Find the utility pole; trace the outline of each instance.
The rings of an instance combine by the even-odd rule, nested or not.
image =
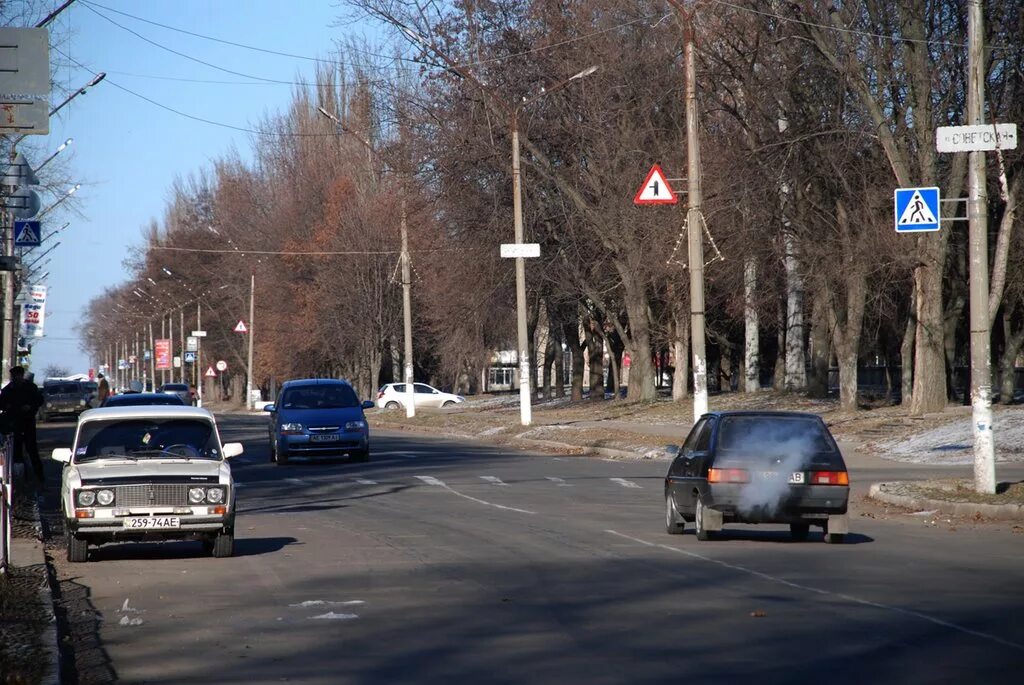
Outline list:
[[[685,92],[688,164],[688,209],[687,213],[688,261],[690,276],[691,331],[692,360],[694,384],[694,421],[708,411],[707,367],[706,356],[704,294],[703,219],[701,209],[701,166],[697,104],[696,99],[695,32],[692,12],[686,12],[677,0],[671,0],[680,12],[684,23],[684,53],[686,76],[686,88]]]
[[[186,339],[185,332],[183,307],[179,307],[179,334],[180,341],[181,373],[180,377],[182,383],[188,383],[188,378],[186,374],[185,363]],[[172,381],[174,379],[172,373]]]
[[[985,152],[972,149],[969,153],[969,193],[967,210],[969,222],[970,357],[971,365],[972,425],[974,444],[974,483],[976,492],[995,494],[994,438],[992,428],[991,389],[991,366],[989,308],[988,226]],[[984,33],[982,0],[968,0],[968,70],[967,125],[983,125],[984,91]]]
[[[149,335],[150,357],[150,369],[153,382],[153,390],[156,391],[155,356],[156,358],[155,349],[155,344],[152,320],[149,323]]]
[[[197,337],[197,345],[195,369],[196,373],[197,403],[197,407],[202,407],[202,386],[204,377],[201,370],[201,349],[202,337]],[[197,330],[201,332],[201,302],[197,302]]]
[[[406,394],[405,406],[406,416],[410,418],[415,416],[415,398],[411,309],[411,272],[410,257],[408,248],[407,211],[405,193],[401,200],[401,213],[400,217],[403,305],[404,349],[404,379]]]
[[[254,349],[254,304],[255,278],[254,273],[251,273],[250,291],[249,314],[248,337],[248,356],[246,398],[246,406],[249,410],[253,408],[253,379],[254,375],[253,371]]]
[[[531,365],[529,354],[529,338],[528,333],[525,270],[525,258],[519,254],[515,259],[517,316],[518,362],[519,360],[521,420],[522,426],[531,426],[532,420]],[[521,245],[524,241],[521,192],[520,150],[518,124],[518,108],[513,110],[511,121],[513,201],[514,221],[514,242]]]

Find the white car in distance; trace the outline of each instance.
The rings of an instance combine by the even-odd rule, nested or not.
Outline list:
[[[233,552],[235,512],[235,487],[227,460],[244,452],[241,442],[222,444],[213,415],[205,409],[181,406],[148,405],[91,409],[81,414],[72,448],[55,448],[51,458],[65,464],[61,480],[61,504],[64,517],[68,562],[83,562],[88,560],[88,547],[106,542],[161,539],[199,539],[214,557],[230,557]]]
[[[414,383],[414,407],[450,407],[467,401],[463,396],[443,392],[423,383]],[[392,383],[383,385],[379,390],[376,402],[378,408],[397,409],[405,406],[408,396],[405,383]]]

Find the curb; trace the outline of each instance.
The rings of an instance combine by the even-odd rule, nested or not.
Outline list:
[[[929,510],[933,509],[945,514],[968,517],[974,517],[978,516],[998,520],[1024,520],[1024,505],[1009,504],[999,505],[938,500],[929,498],[897,494],[886,489],[892,486],[900,486],[898,482],[890,483],[875,483],[870,486],[868,497],[886,503],[907,508],[923,510]]]
[[[61,681],[60,653],[58,645],[58,626],[54,609],[54,601],[51,586],[51,571],[45,549],[45,543],[40,539],[36,539],[33,545],[35,559],[33,565],[39,565],[46,569],[46,579],[38,589],[40,600],[48,615],[49,629],[43,631],[41,638],[48,662],[46,676],[40,681],[41,685],[60,685]],[[42,524],[38,496],[32,501],[32,516],[38,536],[42,538]]]

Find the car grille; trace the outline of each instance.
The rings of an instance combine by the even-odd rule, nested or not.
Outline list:
[[[123,485],[115,487],[115,506],[122,507],[175,506],[188,504],[187,495],[189,484],[181,483],[166,484]]]
[[[317,427],[310,426],[308,430],[311,432],[337,432],[341,426],[315,426]]]

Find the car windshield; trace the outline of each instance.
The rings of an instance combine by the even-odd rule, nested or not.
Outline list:
[[[164,405],[183,406],[184,404],[180,398],[175,395],[151,394],[126,394],[124,395],[110,396],[103,403],[103,407],[150,405]]]
[[[164,391],[183,391],[188,390],[188,386],[184,384],[166,384],[160,387]]]
[[[179,458],[220,460],[221,456],[215,430],[211,422],[194,418],[131,418],[87,421],[82,427],[76,444],[75,462],[79,463],[107,458]]]
[[[81,392],[81,386],[76,383],[58,383],[45,385],[43,391],[47,394],[69,394]]]
[[[718,448],[720,452],[739,453],[752,457],[761,456],[771,458],[795,454],[806,456],[834,452],[834,446],[822,424],[816,418],[808,417],[726,416],[721,419],[718,436]]]
[[[285,391],[281,401],[281,406],[286,409],[327,409],[350,408],[358,407],[360,404],[354,391],[349,385],[332,384],[330,385],[313,385],[290,388]]]

